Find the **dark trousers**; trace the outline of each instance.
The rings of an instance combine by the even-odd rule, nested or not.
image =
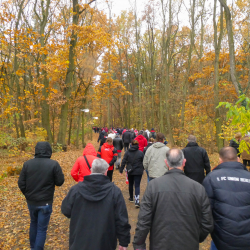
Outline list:
[[[112,182],[113,170],[108,170],[107,174],[108,178],[109,176],[110,182]]]
[[[142,176],[143,175],[128,175],[129,186],[129,190],[130,198],[133,199],[133,186],[135,186],[135,194],[136,196],[140,194],[140,184]]]
[[[244,160],[243,158],[243,163],[246,167],[249,166],[250,166],[250,160]]]
[[[28,205],[30,216],[31,221],[30,224],[30,230],[29,234],[30,240],[30,246],[32,250],[43,250],[46,238],[46,235],[49,222],[52,211],[52,205],[41,206],[29,205]]]
[[[127,151],[129,147],[129,143],[124,143],[124,151],[126,152]]]

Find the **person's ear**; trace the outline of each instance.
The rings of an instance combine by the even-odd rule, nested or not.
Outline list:
[[[184,168],[186,163],[186,159],[184,158],[182,165],[183,169]]]
[[[104,174],[106,177],[107,175],[108,169],[107,169]]]
[[[164,159],[164,161],[167,167],[169,168],[169,166],[166,159]]]
[[[223,161],[219,156],[219,164],[223,163]]]
[[[237,161],[240,162],[240,158],[238,157],[237,156]]]

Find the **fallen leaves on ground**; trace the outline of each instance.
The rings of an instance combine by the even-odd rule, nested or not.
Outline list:
[[[29,225],[30,221],[28,208],[24,197],[19,189],[17,184],[18,176],[11,176],[3,179],[0,183],[0,250],[21,250],[29,249]],[[71,187],[76,184],[70,174],[71,169],[77,158],[82,155],[82,149],[80,150],[74,150],[67,152],[53,153],[52,159],[57,160],[62,167],[65,177],[65,182],[62,187],[56,187],[54,198],[53,209],[47,233],[47,237],[45,245],[45,250],[64,250],[68,249],[69,221],[61,212],[61,203]],[[125,181],[125,173],[121,176],[116,169],[114,171],[114,182],[122,191],[125,199],[129,215],[129,220],[132,227],[131,230],[131,241],[133,240],[139,209],[136,209],[133,203],[129,203],[127,200],[129,196],[128,191],[128,186]],[[142,179],[141,188],[141,198],[145,190],[147,183],[146,173],[144,174]],[[211,239],[209,237],[204,243],[200,244],[200,250],[208,250],[209,248]],[[17,162],[20,164],[27,160],[27,158],[20,158],[18,159],[12,159],[8,162]],[[97,150],[99,146],[96,141],[92,142]],[[131,243],[127,250],[133,250]]]

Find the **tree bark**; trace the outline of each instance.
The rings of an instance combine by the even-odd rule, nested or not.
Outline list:
[[[222,127],[221,129],[222,124],[222,120],[219,108],[216,108],[219,104],[219,57],[221,48],[221,44],[223,36],[223,11],[222,4],[220,10],[221,10],[220,17],[220,33],[218,38],[218,33],[216,19],[216,12],[217,0],[214,0],[214,11],[213,16],[214,36],[214,45],[215,51],[214,72],[214,99],[215,117],[216,135],[216,139],[218,150],[219,151],[223,146],[223,139],[220,138],[219,134],[223,133],[222,132]]]

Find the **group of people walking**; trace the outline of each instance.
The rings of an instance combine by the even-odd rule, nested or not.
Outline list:
[[[77,159],[71,171],[71,176],[79,183],[72,187],[62,202],[61,210],[64,215],[70,219],[69,250],[89,249],[100,250],[115,250],[119,241],[119,250],[126,250],[131,240],[130,227],[125,200],[119,188],[112,182],[114,169],[118,170],[122,176],[125,169],[129,182],[129,201],[134,202],[136,207],[140,208],[133,243],[134,249],[142,250],[146,249],[146,238],[150,231],[150,249],[183,250],[198,250],[200,242],[204,241],[210,233],[212,237],[211,250],[250,250],[250,174],[244,165],[240,163],[235,147],[226,147],[221,149],[219,153],[219,165],[211,171],[210,161],[206,150],[198,145],[195,136],[191,135],[187,138],[187,144],[184,149],[170,148],[166,146],[164,134],[160,133],[142,131],[124,129],[121,134],[112,129],[103,142],[97,152],[92,144],[87,144],[81,157]],[[27,201],[31,219],[30,230],[30,248],[37,250],[43,249],[47,228],[52,210],[53,197],[55,185],[60,186],[64,181],[64,177],[61,167],[57,162],[50,159],[52,152],[49,142],[39,142],[36,147],[35,158],[25,162],[17,184],[25,196]],[[149,182],[140,204],[140,183],[145,169]],[[97,140],[101,142],[106,131],[99,131],[103,136]],[[125,154],[121,162],[121,153],[124,147]]]

